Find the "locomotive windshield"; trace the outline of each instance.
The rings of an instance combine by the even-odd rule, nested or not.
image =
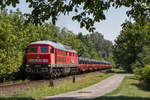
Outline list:
[[[37,47],[35,46],[30,47],[28,48],[28,52],[32,53],[36,53],[37,51]]]
[[[48,46],[41,46],[40,49],[40,53],[48,53]]]

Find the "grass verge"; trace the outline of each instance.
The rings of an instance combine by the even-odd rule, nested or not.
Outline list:
[[[144,87],[138,83],[140,82],[134,77],[136,76],[129,76],[125,77],[125,78],[118,89],[114,90],[114,91],[103,96],[96,99],[97,100],[150,100],[150,91],[147,90],[146,87]]]
[[[76,83],[72,83],[72,80],[68,80],[63,82],[60,84],[53,87],[49,87],[49,85],[44,85],[39,87],[35,89],[29,87],[25,92],[25,90],[23,91],[19,91],[21,92],[16,95],[12,95],[14,96],[12,97],[17,99],[7,99],[10,100],[32,100],[34,98],[40,98],[46,96],[50,96],[58,94],[67,92],[76,90],[81,89],[85,87],[87,87],[94,84],[107,78],[113,75],[115,73],[102,73],[98,72],[96,73],[90,73],[83,77],[84,76],[80,77],[77,77],[76,79]],[[3,100],[7,100],[6,98]],[[0,100],[2,100],[1,98]],[[19,99],[20,98],[22,99]]]

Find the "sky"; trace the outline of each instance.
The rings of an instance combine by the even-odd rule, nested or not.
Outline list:
[[[113,42],[114,44],[114,41],[119,34],[122,28],[121,29],[121,25],[126,19],[130,19],[126,16],[126,11],[130,9],[123,7],[116,9],[112,7],[107,11],[105,12],[106,18],[106,20],[96,23],[94,25],[96,29],[95,32],[97,32],[101,33],[104,37],[104,38]],[[69,30],[71,30],[73,33],[78,34],[80,32],[82,32],[84,34],[89,34],[89,32],[84,28],[80,28],[80,24],[76,21],[72,21],[72,15],[73,17],[74,13],[72,13],[68,16],[60,15],[58,18],[57,23],[56,21],[56,26],[60,27],[61,28],[65,27],[66,28]],[[18,8],[24,13],[29,13],[33,10],[29,8],[28,9],[28,4],[24,1],[26,0],[21,0],[20,4],[17,5],[16,8],[14,8],[11,6],[7,7],[8,10],[10,10],[10,9],[14,11],[15,11],[17,7]]]

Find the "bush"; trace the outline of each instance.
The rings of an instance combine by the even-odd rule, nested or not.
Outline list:
[[[150,63],[149,65],[145,66],[144,70],[143,70],[141,78],[144,84],[148,86],[150,83]]]
[[[144,69],[145,68],[139,67],[135,67],[137,68],[133,69],[133,71],[136,77],[137,78],[141,80],[141,76]]]
[[[138,80],[139,78],[140,84],[141,84],[147,88],[149,88],[150,90],[150,85],[149,87],[150,81],[150,64],[146,65],[143,69],[142,67],[138,67],[133,70],[135,75]]]

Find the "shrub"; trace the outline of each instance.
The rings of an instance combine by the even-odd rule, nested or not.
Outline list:
[[[143,67],[136,67],[133,71],[137,79],[138,78],[140,81],[141,79],[142,73],[144,69]]]
[[[144,70],[143,70],[141,78],[145,85],[146,85],[150,84],[150,64],[146,66],[145,66]]]

